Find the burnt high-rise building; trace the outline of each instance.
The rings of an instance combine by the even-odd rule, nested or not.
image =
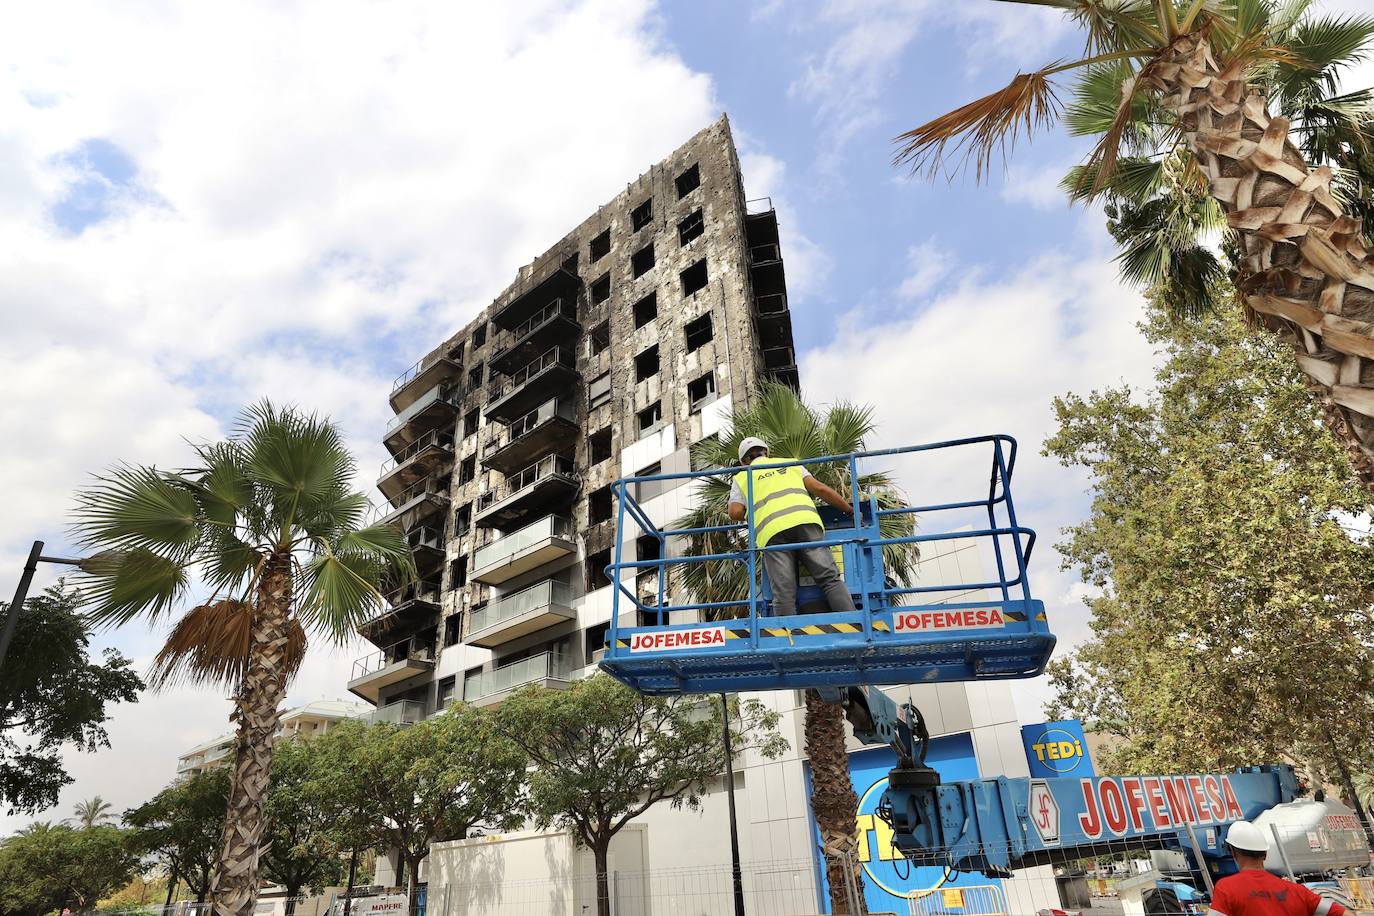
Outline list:
[[[527,683],[557,687],[593,670],[610,620],[611,600],[604,572],[616,538],[610,483],[625,475],[689,470],[689,446],[715,432],[764,377],[798,385],[776,216],[769,201],[747,201],[728,121],[723,117],[646,172],[523,269],[489,307],[396,380],[389,399],[396,414],[382,436],[391,457],[377,483],[413,546],[420,580],[390,596],[389,606],[360,629],[377,650],[355,662],[348,688],[377,707],[374,720],[405,722],[433,714],[457,699],[485,706]],[[639,501],[669,518],[686,509],[685,489],[666,483],[640,488]],[[654,544],[627,542],[626,551],[657,549]]]

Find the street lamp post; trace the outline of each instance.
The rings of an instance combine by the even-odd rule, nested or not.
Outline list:
[[[0,667],[2,667],[33,577],[40,562],[84,567],[88,560],[42,556],[44,542],[35,540],[22,573],[13,599],[8,610],[3,629],[0,633]]]

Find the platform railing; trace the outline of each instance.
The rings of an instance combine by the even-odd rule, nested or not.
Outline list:
[[[962,592],[985,589],[997,589],[1003,601],[1012,600],[1011,590],[1018,587],[1024,600],[1031,600],[1026,570],[1036,538],[1035,531],[1018,525],[1010,494],[1010,480],[1019,448],[1013,437],[997,434],[904,447],[827,456],[768,464],[769,468],[822,465],[843,462],[848,465],[849,501],[857,513],[867,513],[877,525],[884,519],[974,509],[986,510],[987,528],[878,538],[858,534],[857,521],[853,534],[832,531],[820,541],[758,547],[753,496],[755,471],[746,466],[623,478],[612,484],[618,504],[617,531],[626,532],[628,521],[659,541],[659,559],[627,560],[624,555],[625,536],[619,537],[607,575],[615,587],[608,644],[615,645],[619,628],[619,602],[622,596],[655,620],[655,625],[666,625],[674,614],[691,611],[716,612],[744,608],[749,622],[751,649],[760,645],[760,554],[861,543],[870,548],[984,538],[991,539],[998,579],[983,582],[920,586],[893,583],[858,595],[856,611],[869,611],[874,596],[889,601],[907,595]],[[987,498],[883,509],[871,495],[865,504],[859,489],[859,461],[980,445],[990,446],[992,452]],[[659,529],[635,500],[631,486],[652,481],[728,477],[745,472],[746,518],[744,522],[684,529]],[[668,567],[713,562],[740,562],[746,567],[750,593],[745,600],[699,601],[675,604],[667,603]],[[747,545],[739,550],[696,555],[668,556],[667,539],[729,532],[745,535]],[[627,584],[621,572],[647,570],[657,572],[656,602],[648,604]],[[872,613],[861,613],[866,638],[872,639]],[[1011,540],[1010,558],[1002,545],[1003,538]],[[999,524],[999,506],[1007,519]],[[1015,576],[1007,577],[1014,564]]]

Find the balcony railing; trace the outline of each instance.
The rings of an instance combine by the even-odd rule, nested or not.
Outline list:
[[[422,395],[391,419],[386,428],[384,435],[389,435],[409,421],[418,414],[433,404],[440,403],[457,406],[460,398],[460,391],[458,385],[439,384]]]
[[[503,333],[490,359],[495,360],[526,336],[547,322],[561,316],[576,321],[576,304],[574,300],[560,297],[555,299],[513,329]]]
[[[368,724],[413,724],[425,718],[425,704],[412,700],[400,700],[358,715],[354,718]]]
[[[777,243],[767,243],[754,246],[750,249],[751,263],[756,265],[781,261],[780,247]]]
[[[523,685],[551,679],[570,680],[572,667],[564,654],[551,652],[538,654],[492,670],[468,675],[464,683],[464,699],[470,702],[512,690]]]
[[[473,553],[473,570],[481,569],[505,562],[521,551],[552,538],[572,539],[572,522],[566,517],[549,515],[479,548]]]
[[[575,464],[571,459],[561,455],[549,455],[520,471],[507,477],[504,483],[480,494],[477,499],[477,511],[483,511],[505,500],[515,496],[544,479],[557,475],[561,475],[576,480]]]
[[[439,430],[434,430],[423,435],[408,445],[393,457],[383,462],[380,468],[379,477],[384,477],[401,466],[405,464],[427,449],[432,448],[444,449],[451,451],[454,447],[454,438],[452,433]]]
[[[442,504],[447,504],[449,496],[445,482],[437,481],[431,478],[426,478],[417,482],[389,500],[394,509],[384,517],[384,521],[390,520],[411,503],[427,494]]]
[[[483,450],[483,456],[487,457],[536,429],[556,417],[576,423],[576,409],[570,399],[552,398],[533,410],[508,424],[502,432],[486,443]]]
[[[412,550],[425,549],[444,550],[444,535],[441,529],[427,526],[413,528],[406,532],[406,539]]]
[[[488,391],[489,401],[494,401],[519,388],[544,371],[556,365],[574,368],[575,358],[571,350],[566,347],[555,346],[546,351],[537,358],[514,372],[504,379],[495,379],[489,384]]]
[[[375,673],[395,664],[407,661],[432,662],[435,655],[433,643],[416,637],[411,637],[355,660],[350,680],[356,680]]]
[[[474,633],[506,622],[536,609],[554,605],[571,607],[572,593],[570,585],[561,581],[547,580],[496,600],[479,610],[472,611],[469,616],[469,631]]]

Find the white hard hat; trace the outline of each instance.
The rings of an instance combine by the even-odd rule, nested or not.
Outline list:
[[[738,451],[738,459],[742,462],[750,450],[757,448],[768,448],[767,443],[758,437],[746,437],[741,441]]]
[[[1241,820],[1232,824],[1226,834],[1225,841],[1227,845],[1243,852],[1262,854],[1268,851],[1268,842],[1263,832],[1249,821]]]

